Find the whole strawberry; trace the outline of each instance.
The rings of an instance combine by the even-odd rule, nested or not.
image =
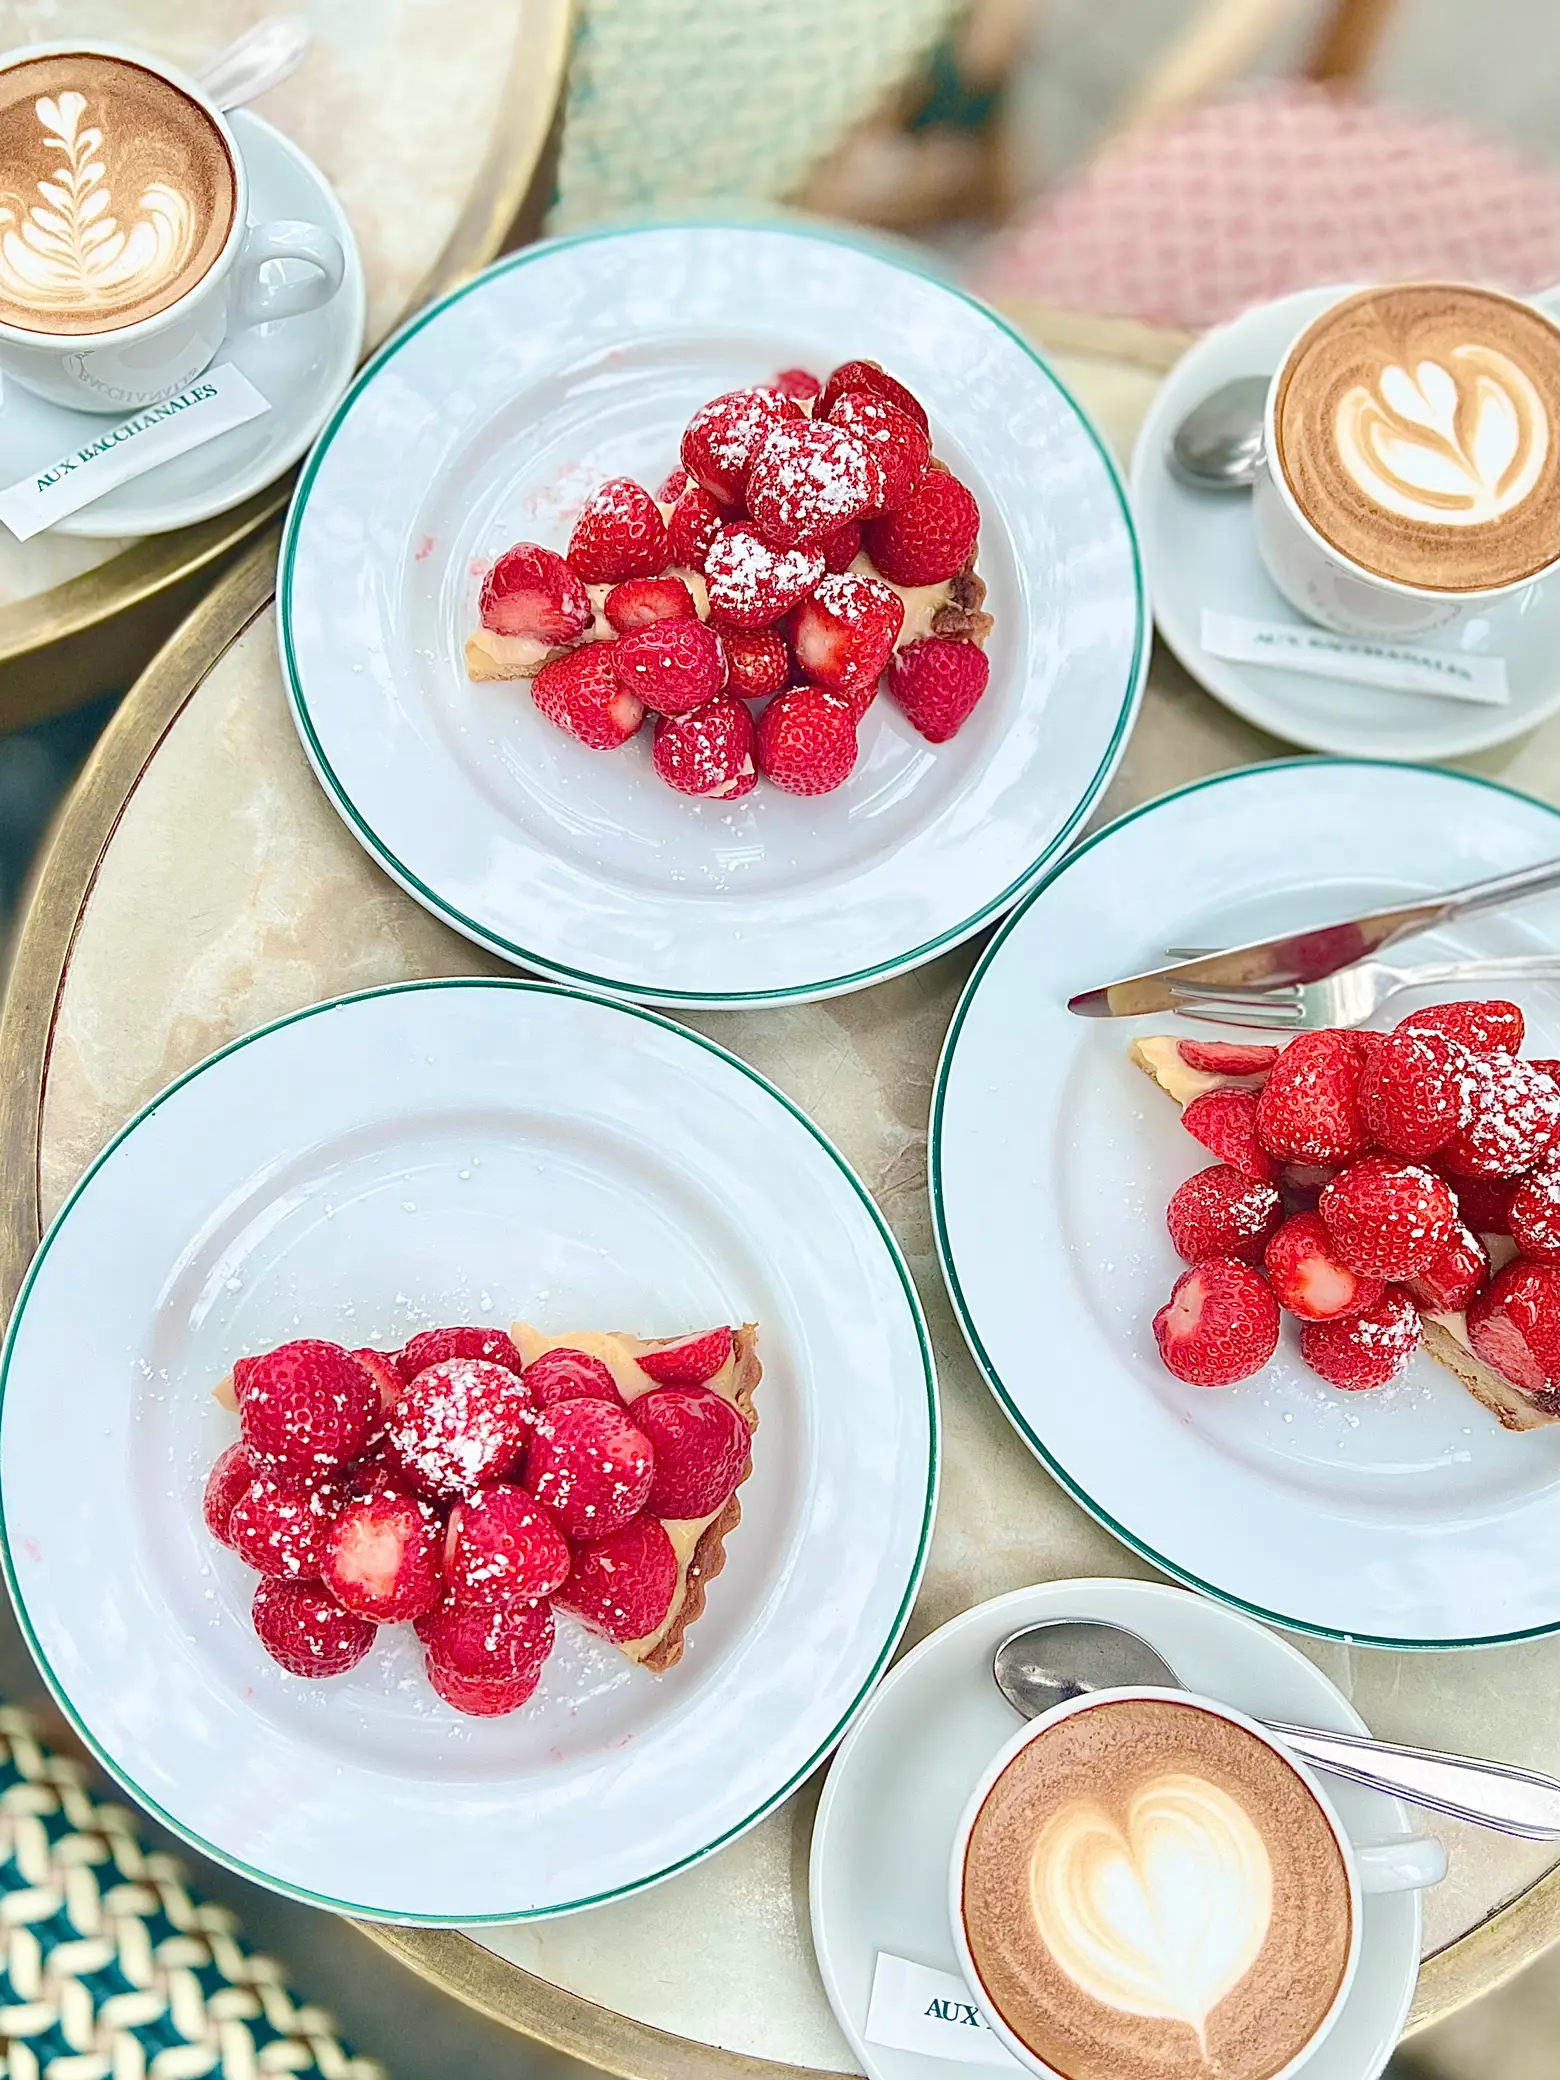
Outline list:
[[[1187,1132],[1220,1161],[1250,1178],[1266,1181],[1273,1179],[1275,1164],[1259,1139],[1256,1128],[1257,1094],[1248,1088],[1232,1086],[1202,1092],[1189,1101],[1183,1110],[1182,1123]]]
[[[585,583],[616,584],[628,579],[658,577],[672,562],[671,547],[661,512],[649,492],[630,478],[613,478],[604,483],[587,501],[571,535],[566,560]]]
[[[567,1578],[571,1563],[570,1548],[546,1509],[522,1488],[501,1484],[477,1492],[452,1509],[444,1546],[443,1571],[451,1592],[458,1601],[480,1601],[500,1597],[532,1600],[551,1596]]]
[[[1535,1065],[1501,1049],[1468,1057],[1467,1080],[1471,1091],[1472,1115],[1468,1125],[1452,1137],[1439,1153],[1439,1160],[1449,1172],[1489,1177],[1513,1178],[1542,1161],[1560,1124],[1560,1087]]]
[[[712,544],[704,564],[711,618],[726,627],[752,631],[769,627],[815,587],[824,574],[823,558],[816,549],[780,549],[769,544],[745,523],[725,529]]]
[[[749,473],[762,444],[775,426],[805,419],[795,400],[768,386],[757,386],[720,395],[700,408],[688,423],[681,444],[681,459],[690,478],[715,500],[727,506],[742,502],[747,488]]]
[[[1445,1313],[1465,1310],[1472,1298],[1489,1281],[1491,1267],[1488,1252],[1477,1236],[1465,1225],[1459,1224],[1451,1240],[1422,1272],[1403,1282],[1403,1289],[1420,1309]]]
[[[1381,1146],[1403,1156],[1422,1158],[1434,1154],[1470,1123],[1474,1104],[1468,1050],[1444,1033],[1430,1028],[1398,1028],[1373,1050],[1360,1076],[1359,1105],[1366,1127]]]
[[[629,1412],[600,1398],[556,1402],[538,1417],[525,1462],[525,1487],[552,1512],[565,1534],[572,1539],[601,1537],[627,1523],[645,1506],[654,1475],[653,1449]]]
[[[507,636],[530,637],[553,644],[570,642],[588,626],[592,618],[592,605],[581,578],[565,559],[536,543],[516,543],[497,558],[483,580],[478,610],[483,626]]]
[[[1452,1240],[1460,1223],[1456,1202],[1446,1182],[1428,1169],[1388,1156],[1371,1154],[1345,1169],[1322,1190],[1317,1207],[1339,1259],[1360,1275],[1398,1280],[1422,1273]]]
[[[615,642],[588,643],[547,662],[532,682],[532,697],[541,715],[589,749],[606,750],[618,748],[637,732],[646,713],[644,701],[623,685],[614,668],[613,654],[619,645]]]
[[[1519,1258],[1506,1265],[1469,1303],[1466,1317],[1469,1340],[1478,1356],[1506,1379],[1527,1393],[1544,1412],[1560,1414],[1560,1266],[1531,1263]]]
[[[657,622],[625,635],[612,645],[612,668],[621,686],[659,715],[687,715],[714,698],[726,681],[726,660],[720,637],[707,624],[694,618]]]
[[[841,364],[827,377],[814,409],[815,417],[827,418],[838,400],[848,392],[863,392],[881,397],[909,416],[923,433],[929,433],[929,422],[924,408],[912,392],[874,361],[857,359]]]
[[[824,539],[820,546],[827,572],[838,573],[850,569],[861,551],[862,537],[860,520],[852,520]]]
[[[578,1350],[560,1346],[541,1354],[524,1369],[524,1381],[538,1408],[546,1408],[558,1401],[576,1398],[601,1398],[623,1407],[623,1399],[610,1368],[600,1359]]]
[[[903,585],[931,585],[950,580],[966,567],[977,543],[980,523],[979,507],[972,493],[952,473],[940,468],[927,468],[897,511],[871,516],[863,524],[863,546],[881,575]]]
[[[705,568],[708,550],[720,532],[729,511],[698,484],[688,483],[677,499],[667,525],[673,564],[702,573]]]
[[[1503,1052],[1517,1054],[1525,1036],[1525,1019],[1519,1006],[1506,1000],[1461,1000],[1428,1007],[1409,1014],[1398,1023],[1397,1031],[1434,1031],[1448,1036],[1474,1053]]]
[[[736,1490],[750,1456],[750,1433],[746,1420],[730,1401],[708,1387],[660,1387],[635,1399],[632,1418],[651,1443],[654,1453],[654,1479],[646,1507],[662,1519],[687,1520],[714,1515]]]
[[[408,1383],[386,1430],[391,1459],[417,1493],[438,1502],[462,1496],[507,1474],[522,1454],[536,1419],[536,1402],[523,1378],[509,1369],[478,1358],[453,1358],[428,1367]]]
[[[920,480],[929,459],[930,448],[926,433],[910,416],[881,396],[855,391],[844,393],[829,410],[828,418],[870,449],[883,470],[883,489],[875,509],[890,513],[902,507]]]
[[[888,690],[908,720],[932,744],[950,740],[966,722],[987,689],[990,667],[985,652],[972,642],[933,635],[912,641],[891,658],[888,668]]]
[[[228,1446],[214,1463],[207,1478],[203,1496],[203,1516],[207,1529],[222,1543],[231,1547],[230,1520],[234,1506],[256,1477],[257,1470],[239,1443]]]
[[[746,503],[751,520],[764,539],[779,548],[815,547],[848,523],[877,508],[883,495],[884,471],[874,452],[840,428],[809,419],[773,427],[757,454],[748,477]]]
[[[1210,1257],[1230,1257],[1253,1263],[1261,1261],[1265,1242],[1283,1219],[1282,1201],[1276,1187],[1269,1183],[1256,1181],[1225,1164],[1217,1162],[1183,1181],[1171,1198],[1166,1219],[1173,1246],[1184,1261],[1194,1264]]]
[[[555,1599],[560,1607],[572,1611],[593,1629],[620,1643],[647,1638],[665,1622],[677,1587],[678,1561],[669,1536],[659,1518],[646,1512],[612,1534],[578,1545],[571,1575]]]
[[[516,1373],[523,1369],[519,1352],[508,1334],[500,1330],[473,1325],[459,1325],[419,1332],[411,1337],[398,1355],[398,1369],[404,1383],[431,1366],[452,1358],[478,1358]]]
[[[1283,1161],[1325,1166],[1341,1164],[1367,1152],[1371,1136],[1360,1109],[1359,1092],[1364,1063],[1357,1036],[1351,1032],[1327,1029],[1299,1034],[1284,1047],[1257,1097],[1255,1128],[1264,1146]]]
[[[822,388],[820,379],[804,368],[790,367],[777,373],[773,379],[771,386],[785,396],[804,402],[817,396]]]
[[[1560,1170],[1552,1168],[1538,1171],[1519,1182],[1511,1197],[1508,1216],[1511,1235],[1522,1255],[1540,1261],[1560,1264]]]
[[[1420,1344],[1421,1330],[1417,1309],[1404,1291],[1391,1285],[1373,1304],[1342,1318],[1306,1322],[1300,1333],[1300,1354],[1309,1368],[1334,1386],[1347,1391],[1368,1391],[1386,1385],[1407,1366]]]
[[[903,600],[884,581],[853,573],[824,576],[812,594],[793,610],[789,633],[797,664],[810,680],[839,692],[849,700],[858,720],[875,694],[878,679],[888,663],[905,617]]]
[[[1261,1272],[1233,1258],[1211,1258],[1191,1268],[1178,1279],[1167,1302],[1154,1317],[1153,1328],[1163,1363],[1175,1376],[1190,1384],[1209,1388],[1231,1385],[1259,1370],[1272,1357],[1278,1341],[1280,1318],[1277,1304]]]
[[[291,1480],[318,1479],[347,1464],[365,1450],[381,1424],[379,1387],[363,1366],[338,1344],[299,1338],[249,1363],[239,1419],[246,1453],[259,1468]]]
[[[766,698],[784,688],[790,678],[790,656],[784,639],[776,630],[767,628],[749,631],[731,629],[721,631],[728,664],[728,691],[744,699]]]
[[[754,760],[755,727],[749,712],[740,700],[723,693],[691,713],[660,718],[656,726],[652,757],[656,774],[679,793],[703,799],[734,800],[752,791],[758,781]]]
[[[346,1498],[334,1484],[292,1484],[261,1473],[236,1500],[229,1515],[227,1542],[245,1563],[263,1575],[286,1579],[311,1581],[320,1578],[327,1539]]]
[[[608,621],[617,632],[624,635],[662,621],[696,618],[696,604],[687,586],[679,577],[630,579],[613,587],[603,603],[603,611]]]
[[[263,1578],[257,1587],[252,1606],[252,1620],[257,1637],[271,1658],[291,1674],[318,1680],[343,1673],[360,1661],[374,1643],[377,1626],[343,1610],[319,1584]]]
[[[788,793],[804,796],[820,795],[837,789],[849,777],[857,758],[856,723],[849,704],[840,696],[819,687],[806,686],[787,689],[772,700],[757,724],[754,752],[759,771]]]

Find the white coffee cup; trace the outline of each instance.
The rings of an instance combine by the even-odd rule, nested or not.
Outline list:
[[[143,320],[96,333],[53,334],[0,322],[0,373],[54,403],[75,409],[121,415],[175,396],[210,364],[230,332],[307,313],[329,301],[341,287],[347,262],[339,241],[324,226],[287,220],[252,225],[248,220],[248,182],[242,154],[228,123],[195,82],[171,65],[120,45],[79,38],[16,48],[0,58],[0,72],[38,57],[77,54],[123,59],[166,79],[204,110],[226,146],[232,166],[235,193],[233,219],[226,241],[207,272],[172,305]],[[311,271],[302,279],[265,279],[262,271],[271,261],[302,261]]]
[[[1429,1836],[1403,1836],[1366,1844],[1353,1841],[1314,1774],[1260,1725],[1227,1705],[1187,1691],[1145,1687],[1102,1690],[1063,1703],[1020,1728],[993,1758],[970,1797],[955,1832],[949,1868],[949,1910],[952,1935],[960,1969],[993,2032],[1023,2068],[1041,2080],[1067,2080],[1016,2037],[986,1995],[971,1952],[962,1912],[965,1857],[973,1827],[994,1785],[1020,1752],[1066,1718],[1109,1704],[1150,1700],[1194,1707],[1236,1725],[1277,1754],[1306,1785],[1338,1844],[1350,1895],[1350,1942],[1346,1965],[1330,2008],[1302,2050],[1270,2080],[1287,2080],[1298,2072],[1332,2029],[1347,2000],[1360,1965],[1362,1897],[1371,1894],[1425,1889],[1445,1877],[1447,1862],[1443,1845]]]
[[[1445,592],[1400,582],[1365,569],[1328,542],[1308,520],[1293,495],[1278,458],[1276,410],[1284,376],[1310,331],[1327,317],[1326,310],[1307,322],[1291,341],[1268,389],[1264,420],[1264,467],[1254,486],[1253,520],[1259,553],[1277,589],[1302,616],[1346,635],[1400,637],[1450,627],[1502,601],[1517,597],[1560,569],[1560,556],[1538,572],[1511,583],[1476,591]],[[1548,312],[1522,298],[1507,297],[1532,309],[1553,329],[1560,330]],[[1367,285],[1340,288],[1330,305],[1361,292]],[[1560,420],[1560,398],[1553,402]]]

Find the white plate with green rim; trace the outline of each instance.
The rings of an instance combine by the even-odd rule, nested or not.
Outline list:
[[[991,942],[951,1024],[934,1091],[930,1180],[938,1248],[955,1309],[978,1365],[1020,1434],[1074,1497],[1137,1552],[1185,1582],[1285,1627],[1400,1649],[1488,1644],[1560,1632],[1560,1426],[1509,1434],[1439,1365],[1421,1353],[1397,1382],[1371,1393],[1339,1393],[1304,1367],[1288,1324],[1275,1360],[1253,1378],[1217,1392],[1184,1386],[1160,1364],[1150,1323],[1180,1270],[1163,1219],[1173,1189],[1208,1159],[1181,1127],[1177,1107],[1128,1061],[1128,1042],[1150,1031],[1209,1037],[1220,1029],[1171,1019],[1089,1020],[1066,1011],[1072,992],[1160,964],[1173,944],[1236,944],[1437,891],[1560,855],[1560,812],[1491,782],[1429,768],[1320,758],[1264,766],[1202,782],[1124,816],[1063,860]],[[1404,952],[1428,959],[1546,950],[1560,940],[1560,898],[1548,897],[1405,943]],[[1560,1053],[1560,983],[1525,982],[1494,988],[1524,1005],[1532,1055]],[[1393,998],[1372,1022],[1388,1028],[1415,1006],[1457,994],[1445,988]]]
[[[441,1924],[538,1918],[625,1896],[719,1848],[769,1812],[836,1743],[899,1639],[926,1559],[937,1479],[937,1395],[927,1334],[905,1263],[860,1181],[812,1125],[764,1080],[720,1048],[653,1015],[544,984],[454,980],[404,986],[316,1006],[245,1038],[192,1071],[139,1114],[91,1169],[45,1238],[16,1307],[0,1371],[0,1495],[8,1582],[31,1647],[55,1695],[100,1760],[134,1796],[205,1853],[292,1897],[358,1916]],[[324,1683],[288,1678],[257,1645],[246,1615],[255,1577],[203,1530],[204,1474],[236,1428],[209,1393],[237,1357],[304,1333],[391,1347],[420,1325],[520,1317],[561,1329],[628,1326],[650,1336],[719,1320],[757,1320],[763,1369],[754,1464],[723,1570],[677,1667],[657,1679],[559,1613],[559,1641],[529,1706],[497,1721],[464,1719],[434,1697],[409,1627],[391,1628],[357,1669]]]
[[[1120,482],[1096,432],[1033,349],[990,311],[893,252],[806,224],[685,224],[587,234],[526,249],[453,292],[403,330],[362,372],[318,443],[296,491],[282,548],[277,614],[283,671],[303,745],[332,802],[380,866],[445,922],[508,960],[615,995],[693,1007],[824,998],[908,970],[966,937],[1017,899],[1077,830],[1121,756],[1147,669],[1147,611],[1136,546]],[[692,802],[654,778],[647,731],[617,753],[589,752],[539,717],[525,681],[471,684],[461,656],[485,566],[517,538],[564,547],[580,501],[611,473],[660,485],[692,410],[711,396],[798,363],[818,370],[864,355],[885,362],[928,406],[936,450],[978,495],[983,517],[978,559],[994,620],[990,690],[955,741],[932,748],[881,698],[863,722],[858,767],[835,794],[801,801],[765,784],[738,802]]]

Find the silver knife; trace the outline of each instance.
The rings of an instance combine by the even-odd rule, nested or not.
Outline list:
[[[1560,860],[1553,860],[1414,903],[1373,911],[1359,917],[1193,958],[1079,993],[1068,1000],[1068,1010],[1083,1017],[1125,1017],[1178,1009],[1173,984],[1264,986],[1318,981],[1398,940],[1457,919],[1560,888]]]

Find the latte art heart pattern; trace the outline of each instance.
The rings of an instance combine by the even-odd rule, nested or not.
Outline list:
[[[1382,367],[1374,381],[1354,385],[1340,400],[1334,432],[1341,466],[1369,500],[1407,520],[1447,526],[1475,526],[1502,518],[1528,498],[1540,479],[1549,450],[1550,433],[1544,404],[1526,372],[1488,343],[1469,343],[1407,367],[1392,362]]]
[[[1148,1780],[1133,1793],[1122,1828],[1099,1805],[1076,1799],[1056,1812],[1036,1839],[1030,1863],[1030,1900],[1038,1933],[1060,1968],[1090,1998],[1112,2009],[1186,2024],[1205,2047],[1208,2019],[1251,1969],[1264,1945],[1272,1916],[1274,1881],[1265,1843],[1244,1809],[1228,1792],[1197,1776],[1176,1772]]]

